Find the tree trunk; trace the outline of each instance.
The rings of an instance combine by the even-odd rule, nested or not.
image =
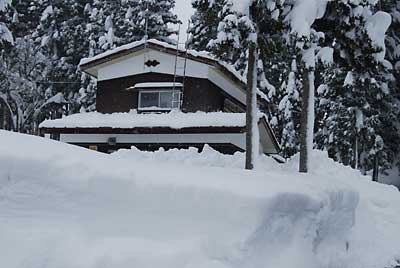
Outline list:
[[[256,105],[253,101],[256,97],[256,93],[254,89],[256,88],[256,72],[257,50],[256,45],[252,44],[249,49],[248,69],[247,78],[246,108],[246,164],[245,168],[251,171],[254,167],[254,161],[255,156],[258,152],[253,151],[256,146],[254,146],[254,142],[259,142],[254,139],[255,132],[254,134],[255,127],[254,125],[256,121],[254,110]]]
[[[379,162],[378,153],[376,153],[374,157],[374,161],[373,176],[373,181],[378,182],[379,182]]]
[[[358,170],[359,168],[358,161],[359,163],[358,156],[359,145],[358,142],[359,144],[358,137],[358,130],[357,128],[355,138],[354,159],[354,169]]]
[[[311,87],[310,80],[310,71],[306,67],[303,72],[303,93],[302,97],[303,99],[300,122],[301,127],[300,130],[300,162],[299,171],[302,173],[308,173],[308,164],[310,152],[309,153],[310,148],[309,143],[309,131],[311,124],[309,115],[311,111],[310,102]]]

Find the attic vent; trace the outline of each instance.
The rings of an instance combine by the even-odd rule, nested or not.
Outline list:
[[[155,60],[149,60],[145,62],[145,65],[148,67],[155,67],[159,65],[160,63],[159,61]]]

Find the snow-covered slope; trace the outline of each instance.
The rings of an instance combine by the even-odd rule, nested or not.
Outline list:
[[[242,155],[222,156],[208,149],[200,155],[190,151],[148,154],[135,151],[123,151],[109,156],[49,140],[0,131],[0,267],[15,268],[47,267],[68,268],[185,267],[189,268],[266,267],[293,268],[328,267],[349,268],[390,267],[400,255],[398,244],[400,240],[400,195],[395,188],[373,183],[351,170],[331,162],[321,153],[315,153],[314,173],[307,175],[296,174],[296,159],[284,166],[262,158],[260,170],[252,172],[242,170],[239,164]]]

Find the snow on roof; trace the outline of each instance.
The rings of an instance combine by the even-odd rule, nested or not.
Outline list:
[[[139,46],[144,44],[145,42],[143,38],[142,40],[130,43],[113,49],[107,51],[103,53],[97,55],[93,57],[86,58],[82,58],[79,64],[79,66],[81,66],[92,62],[103,58],[117,53],[122,51],[131,49]]]
[[[80,66],[102,59],[111,55],[113,55],[122,51],[133,49],[145,44],[146,43],[144,39],[141,39],[143,40],[133,42],[107,51],[103,53],[97,55],[93,57],[81,59],[79,66],[80,64]],[[215,57],[212,56],[209,52],[203,51],[187,50],[188,54],[192,56],[197,57],[207,58],[211,60],[216,61]],[[177,50],[177,46],[176,45],[172,45],[166,42],[160,41],[155,39],[151,39],[147,41],[147,44],[151,44],[161,46],[165,48],[166,48]],[[187,52],[185,48],[179,45],[178,50],[178,51],[183,52]]]
[[[203,112],[189,113],[183,113],[179,111],[173,111],[169,113],[153,114],[139,114],[134,110],[128,113],[122,113],[104,114],[96,112],[84,113],[76,114],[65,117],[61,119],[51,120],[47,120],[40,124],[40,128],[118,128],[157,127],[167,127],[177,129],[192,127],[244,127],[246,124],[245,113],[229,113],[217,112],[207,113]]]
[[[206,51],[186,50],[187,49],[179,45],[178,50],[183,53],[186,53],[191,56],[210,60],[220,65],[235,76],[240,82],[246,83],[246,79],[231,65],[227,63],[217,59],[210,53]],[[81,59],[79,66],[88,65],[86,64],[92,63],[96,61],[121,52],[136,48],[146,43],[144,39],[130,43],[116,48],[97,55],[93,57]],[[147,44],[151,44],[159,46],[170,49],[176,50],[178,46],[164,42],[154,39],[147,40]]]
[[[145,88],[160,88],[164,87],[168,88],[179,87],[183,87],[183,85],[182,83],[166,82],[148,82],[146,83],[140,83],[136,84],[132,87],[128,88],[130,89]]]

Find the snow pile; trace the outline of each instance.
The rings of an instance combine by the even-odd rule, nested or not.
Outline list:
[[[166,151],[162,148],[160,150],[153,152],[141,151],[134,147],[131,150],[123,149],[112,154],[113,157],[134,161],[152,161],[175,164],[183,164],[193,166],[215,167],[228,168],[243,169],[245,161],[245,154],[238,152],[233,155],[223,155],[206,144],[201,152],[197,148],[181,149],[173,149]],[[262,170],[265,167],[279,169],[282,167],[270,157],[262,156],[259,165],[256,167]]]
[[[400,190],[400,169],[397,167],[395,167],[391,169],[384,172],[386,173],[382,174],[379,174],[379,181],[386,184],[393,185],[399,188]]]
[[[188,160],[184,163],[165,162],[158,157],[145,160],[106,155],[49,140],[0,131],[0,237],[1,265],[8,268],[55,267],[64,268],[145,267],[198,268],[202,267],[223,268],[269,267],[330,268],[381,268],[394,266],[400,256],[398,227],[400,223],[399,192],[391,187],[373,183],[351,170],[334,163],[321,153],[316,153],[313,158],[315,172],[307,175],[297,173],[294,168],[296,159],[284,166],[265,162],[265,169],[251,172],[236,168],[208,167]],[[213,157],[212,161],[229,163],[229,158]]]
[[[241,127],[245,126],[245,113],[233,113],[213,112],[207,113],[203,112],[189,113],[185,113],[178,111],[172,111],[169,113],[163,113],[157,114],[153,113],[149,114],[139,114],[134,110],[128,113],[120,113],[104,114],[96,112],[83,113],[67,116],[61,119],[51,120],[47,120],[40,124],[40,128],[125,128],[148,127],[167,127],[177,129],[192,127]]]

